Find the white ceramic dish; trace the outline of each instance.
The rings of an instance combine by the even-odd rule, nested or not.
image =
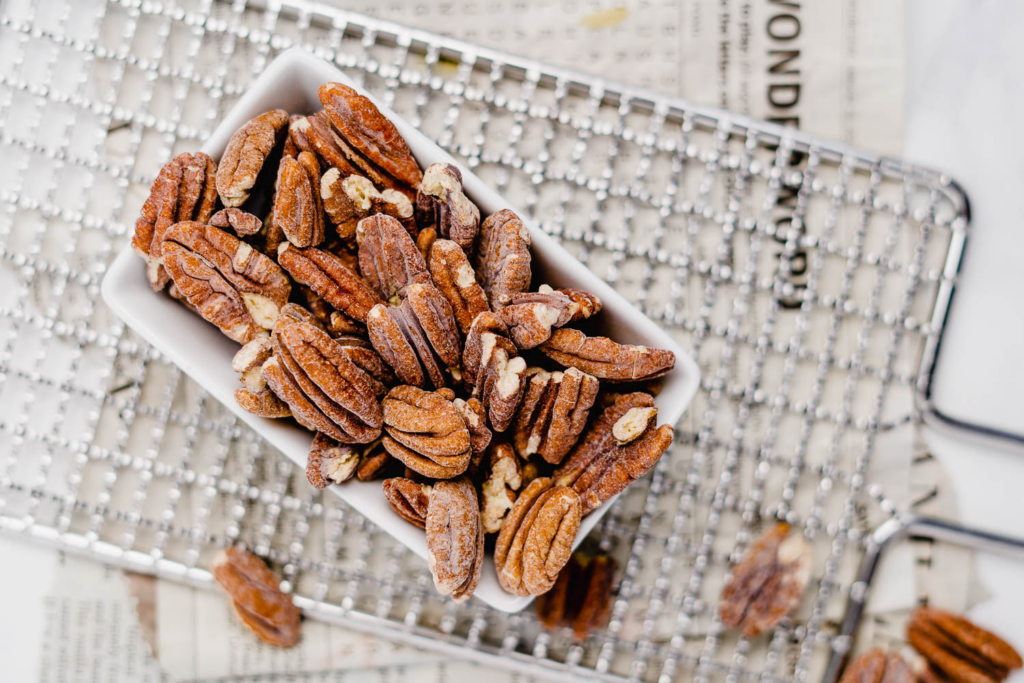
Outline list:
[[[102,283],[102,297],[117,315],[297,465],[304,468],[312,434],[292,422],[259,418],[240,409],[232,396],[239,383],[229,364],[238,346],[211,325],[165,295],[155,295],[147,283],[143,261],[127,246],[113,262]],[[671,349],[677,356],[676,368],[663,379],[662,389],[656,398],[661,423],[676,424],[693,397],[699,385],[699,371],[693,360],[663,330],[636,309],[543,232],[531,226],[535,287],[541,283],[583,289],[599,296],[605,304],[600,315],[600,330],[619,341]],[[299,49],[291,49],[273,61],[222,121],[201,150],[218,160],[233,132],[250,118],[269,109],[280,108],[293,113],[311,113],[321,108],[317,95],[318,86],[331,80],[353,85],[343,73],[331,65]],[[385,501],[379,482],[364,483],[354,480],[329,489],[425,559],[428,553],[423,531],[400,518]],[[492,559],[488,555],[475,597],[502,611],[518,612],[533,600],[507,594],[498,583]],[[422,168],[436,162],[455,162],[449,155],[383,105],[380,110],[397,126]],[[460,165],[467,195],[480,207],[482,217],[511,206],[473,174]],[[582,541],[611,505],[607,504],[584,519],[576,542]]]

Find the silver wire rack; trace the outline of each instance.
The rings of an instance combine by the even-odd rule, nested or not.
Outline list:
[[[869,531],[898,512],[869,469],[880,437],[917,419],[916,396],[927,379],[967,230],[966,201],[948,177],[772,125],[310,2],[86,0],[8,0],[0,6],[0,424],[0,530],[164,577],[210,585],[205,563],[221,545],[243,542],[275,564],[307,614],[539,675],[611,680],[798,681],[821,678],[832,652],[848,646],[839,626]],[[696,358],[706,379],[669,455],[621,497],[587,542],[617,556],[620,566],[610,624],[583,642],[539,628],[531,611],[508,616],[471,601],[461,607],[436,595],[425,564],[338,500],[312,491],[292,466],[123,325],[99,300],[99,284],[109,261],[125,244],[152,177],[171,155],[197,147],[254,76],[282,49],[301,46],[340,66],[463,161],[677,338]],[[816,550],[815,577],[799,611],[766,638],[747,640],[722,628],[715,606],[727,570],[765,523],[780,517],[801,528]]]

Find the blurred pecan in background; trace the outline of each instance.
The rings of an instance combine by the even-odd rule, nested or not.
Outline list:
[[[566,367],[573,366],[602,380],[615,381],[637,381],[653,379],[664,375],[675,366],[675,354],[668,350],[620,344],[606,337],[589,337],[575,329],[563,328],[552,333],[551,338],[539,347],[542,352],[557,363]]]
[[[208,155],[199,152],[179,154],[162,167],[151,187],[150,192],[135,223],[132,247],[147,263],[147,277],[154,291],[161,291],[167,284],[170,278],[163,265],[161,246],[166,230],[176,223],[186,221],[207,222],[213,213],[217,198],[214,180],[217,165]]]
[[[378,214],[359,221],[356,230],[359,268],[361,273],[384,300],[391,302],[393,297],[402,297],[411,284],[431,284],[425,260],[411,237],[401,224],[394,218]]]
[[[452,402],[453,394],[448,390],[428,392],[412,386],[399,386],[390,390],[382,403],[386,435],[383,442],[388,452],[416,472],[431,478],[448,479],[461,475],[469,465],[471,449],[469,432],[462,417]]]
[[[445,163],[435,163],[428,167],[424,174],[416,199],[415,211],[417,222],[421,228],[434,228],[440,237],[451,240],[468,253],[472,253],[474,242],[480,227],[480,213],[478,208],[463,192],[461,172],[454,165]]]
[[[238,207],[246,202],[262,171],[265,163],[278,143],[286,135],[289,116],[284,110],[271,110],[252,119],[235,132],[226,147],[216,171],[216,188],[223,204],[228,207]],[[269,169],[271,173],[276,169]]]
[[[790,534],[789,524],[778,523],[761,535],[750,547],[743,558],[731,571],[731,578],[722,591],[719,606],[719,615],[726,626],[739,628],[744,636],[753,637],[775,626],[798,606],[811,575],[813,559],[811,547],[800,533]]]
[[[436,240],[429,252],[428,266],[433,283],[450,304],[461,332],[466,335],[478,314],[490,310],[485,293],[476,280],[475,274],[463,249],[452,240]]]
[[[425,526],[430,494],[432,490],[432,486],[402,477],[387,479],[383,482],[383,490],[385,497],[392,509],[404,519],[423,529]]]
[[[484,547],[484,538],[476,493],[472,484],[465,477],[449,481],[439,481],[434,484],[429,496],[425,527],[428,552],[428,565],[431,571],[436,589],[443,595],[450,595],[454,601],[460,603],[466,601],[474,591],[481,575]]]
[[[496,310],[510,303],[514,296],[529,289],[531,274],[530,233],[516,214],[509,210],[504,209],[488,217],[481,226],[475,261],[476,270],[492,307]]]
[[[569,368],[565,371],[551,373],[539,368],[529,368],[525,374],[526,389],[517,415],[513,433],[513,440],[517,453],[524,459],[535,453],[541,455],[547,463],[559,464],[578,439],[584,428],[599,388],[599,380],[575,368]]]
[[[221,551],[211,562],[210,571],[232,601],[232,606],[239,619],[264,642],[277,647],[292,647],[298,642],[300,634],[300,614],[289,595],[280,590],[280,582],[261,559],[243,550],[231,547]]]
[[[847,665],[840,683],[917,683],[918,677],[902,657],[896,651],[884,652],[876,647],[863,653]]]
[[[907,638],[912,647],[926,659],[931,667],[944,677],[957,683],[998,683],[1008,677],[1011,671],[1022,668],[1022,660],[1018,652],[1001,638],[960,616],[936,608],[922,607],[915,612],[907,628]]]

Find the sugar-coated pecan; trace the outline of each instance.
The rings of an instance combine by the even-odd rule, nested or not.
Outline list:
[[[446,383],[444,370],[458,371],[460,343],[456,326],[449,304],[432,285],[414,284],[407,289],[407,296],[400,306],[375,306],[368,316],[367,322],[370,341],[381,356],[394,370],[401,382],[420,387],[444,387]]]
[[[474,454],[483,453],[490,443],[492,438],[492,433],[487,424],[486,413],[482,403],[476,397],[465,400],[457,398],[452,402],[465,421],[470,434],[471,449]]]
[[[547,341],[551,336],[553,328],[559,328],[573,321],[588,318],[601,308],[600,299],[581,290],[554,290],[543,284],[539,291],[522,293],[513,296],[510,303],[500,311],[503,322],[508,326],[511,338],[520,350],[533,348]]]
[[[494,549],[494,560],[500,585],[507,591],[519,596],[538,595],[551,589],[560,571],[569,560],[582,515],[579,496],[570,488],[554,484],[551,478],[537,478],[523,489],[503,521]]]
[[[517,355],[515,346],[507,336],[507,331],[497,316],[488,311],[478,315],[468,333],[463,352],[463,380],[467,389],[484,404],[493,431],[503,432],[510,424],[521,401],[525,387],[524,377],[526,369],[525,360]]]
[[[357,224],[362,219],[373,214],[383,214],[398,220],[411,235],[415,235],[415,222],[412,204],[406,196],[394,190],[378,191],[371,181],[362,176],[354,175],[343,177],[338,169],[332,167],[321,177],[320,194],[323,201],[324,209],[334,225],[339,239],[350,240],[354,237]]]
[[[295,158],[303,151],[313,153],[317,153],[315,149],[312,145],[307,135],[309,127],[309,123],[306,116],[297,114],[290,117],[288,129],[288,136],[286,140],[283,155]]]
[[[229,338],[244,344],[271,328],[290,294],[290,284],[287,277],[273,261],[227,232],[195,222],[177,223],[167,230],[162,250],[165,264],[178,290],[203,318],[219,327]]]
[[[584,514],[588,513],[622,491],[631,483],[645,474],[658,460],[671,444],[674,436],[674,429],[668,425],[655,427],[653,417],[646,430],[634,440],[625,445],[620,445],[616,443],[579,475],[573,485],[574,490],[580,495]]]
[[[262,230],[262,221],[257,217],[238,208],[230,207],[216,212],[208,221],[209,225],[223,229],[229,228],[236,234],[241,237],[257,234]]]
[[[224,205],[228,207],[238,207],[245,203],[261,175],[268,160],[278,143],[283,141],[289,120],[288,114],[282,110],[271,110],[252,119],[236,131],[228,143],[216,172],[216,189]],[[275,173],[276,169],[267,168],[266,172]]]
[[[302,249],[293,246],[289,243],[284,243],[279,250],[278,263],[301,284],[306,285],[338,311],[359,322],[365,323],[370,309],[380,301],[368,284],[331,253],[314,247]]]
[[[278,647],[292,647],[298,642],[300,634],[300,614],[289,595],[280,590],[280,582],[263,561],[250,553],[237,548],[228,548],[218,554],[211,563],[210,572],[231,599],[233,609],[242,622],[266,643]]]
[[[470,436],[465,421],[452,403],[450,391],[427,392],[413,386],[402,385],[391,389],[383,401],[384,428],[387,434],[383,440],[384,446],[390,454],[418,473],[434,479],[449,479],[461,475],[469,465],[471,451]]]
[[[912,647],[926,659],[932,668],[936,669],[948,679],[960,683],[998,683],[1008,677],[1010,672],[1022,667],[1022,659],[1018,652],[1004,640],[961,616],[931,607],[922,607],[915,612],[907,628],[907,638]]]
[[[484,533],[495,533],[500,531],[503,520],[513,505],[516,498],[516,493],[522,485],[521,470],[519,460],[509,443],[496,443],[487,453],[487,465],[485,471],[485,477],[481,485],[481,514]]]
[[[325,238],[323,213],[319,190],[320,181],[318,163],[313,155],[307,152],[301,152],[296,159],[289,157],[283,157],[279,165],[275,190],[273,212],[275,221],[291,244],[302,248],[319,245]]]
[[[404,296],[406,288],[413,284],[430,284],[431,280],[425,261],[409,234],[397,220],[389,216],[378,214],[359,221],[356,228],[359,268],[361,273],[384,300],[391,300],[396,296]]]
[[[232,369],[240,374],[240,380],[244,387],[235,391],[235,398],[239,405],[248,412],[264,417],[273,418],[282,418],[292,416],[288,406],[271,391],[262,373],[262,365],[272,356],[272,343],[268,337],[257,337],[243,346],[234,356],[232,362]],[[282,309],[282,315],[293,305],[287,303]]]
[[[529,289],[531,277],[530,233],[520,219],[510,210],[504,209],[487,218],[481,226],[475,259],[475,266],[492,308],[497,310],[510,303],[514,296]]]
[[[432,486],[402,477],[386,479],[383,483],[383,490],[385,497],[392,509],[404,519],[421,528],[425,528],[427,513]]]
[[[474,591],[481,575],[484,547],[484,535],[481,524],[480,512],[474,487],[464,476],[454,480],[439,481],[434,484],[429,497],[425,528],[428,551],[428,565],[431,571],[436,589],[443,595],[450,595],[454,601],[460,603],[466,601]]]
[[[433,283],[451,305],[456,320],[462,333],[467,334],[478,314],[490,310],[486,295],[476,280],[476,276],[463,249],[452,240],[435,240],[429,254],[428,265]]]
[[[635,392],[628,394],[615,396],[603,409],[597,419],[593,422],[565,461],[557,468],[552,476],[560,484],[572,486],[584,471],[606,454],[608,450],[616,445],[613,434],[614,426],[620,418],[633,408],[645,408],[654,406],[652,395],[642,392]]]
[[[536,452],[551,464],[559,464],[576,442],[586,425],[589,414],[597,395],[599,384],[597,379],[574,368],[569,368],[564,372],[548,372],[539,368],[528,368],[524,379],[526,387],[513,430],[513,440],[517,453],[525,459]]]
[[[589,337],[576,329],[562,328],[553,332],[550,339],[538,347],[542,352],[554,361],[566,367],[573,366],[600,379],[615,382],[639,381],[657,378],[673,369],[676,357],[672,351],[641,346],[619,344],[606,337]]]
[[[423,177],[419,167],[409,150],[407,143],[391,122],[384,116],[371,101],[351,88],[339,83],[326,83],[320,87],[318,94],[325,111],[342,138],[357,151],[355,162],[366,169],[384,176],[388,182],[382,182],[385,186],[406,191],[418,187]]]
[[[387,392],[387,388],[395,383],[395,376],[393,371],[384,361],[367,340],[361,337],[349,335],[340,335],[334,337],[335,342],[340,346],[343,353],[355,364],[366,372],[373,381],[374,390],[378,397],[382,397]]]
[[[323,331],[306,323],[296,322],[276,327],[273,334],[274,356],[263,365],[263,373],[272,390],[289,405],[294,416],[301,424],[343,443],[370,443],[380,435],[383,418],[371,378],[345,355],[340,346]]]
[[[790,533],[789,524],[780,523],[763,533],[750,547],[741,561],[732,569],[731,578],[722,591],[719,606],[719,615],[726,626],[740,629],[745,637],[754,637],[776,625],[797,607],[809,581],[813,560],[812,549],[800,533]]]
[[[307,479],[312,486],[320,490],[331,484],[344,482],[353,477],[359,464],[360,458],[360,453],[358,449],[348,444],[342,444],[322,433],[318,432],[314,438],[308,454],[306,472]]]
[[[884,652],[878,648],[874,648],[861,654],[847,665],[839,683],[917,683],[918,677],[897,651]]]
[[[161,291],[168,284],[169,276],[163,264],[161,247],[166,230],[176,223],[186,221],[207,222],[214,211],[216,200],[214,177],[216,173],[216,164],[208,155],[199,152],[179,154],[162,168],[153,183],[135,224],[132,247],[147,262],[147,277],[154,291]]]
[[[433,245],[437,239],[437,232],[432,228],[426,228],[419,231],[416,237],[416,245],[424,259],[428,259]]]
[[[433,228],[442,237],[453,241],[468,253],[472,253],[474,244],[480,225],[480,213],[478,207],[464,195],[462,184],[462,175],[458,168],[449,163],[436,163],[428,167],[422,178],[422,182],[417,194],[415,211],[417,224],[422,228]]]

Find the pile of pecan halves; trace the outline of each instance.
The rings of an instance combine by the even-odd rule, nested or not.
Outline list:
[[[672,370],[676,359],[671,351],[623,344],[584,331],[603,303],[584,290],[531,287],[531,235],[514,212],[504,209],[482,220],[478,207],[464,194],[460,169],[444,162],[421,170],[395,126],[367,99],[343,84],[327,83],[318,90],[323,109],[310,117],[269,110],[247,122],[233,135],[219,163],[202,153],[181,153],[161,170],[136,222],[133,247],[145,260],[152,289],[166,292],[242,345],[232,362],[242,381],[235,400],[247,411],[267,418],[290,419],[315,432],[308,458],[307,479],[318,488],[350,479],[383,479],[384,496],[403,519],[424,528],[436,589],[460,602],[472,594],[480,577],[486,535],[495,533],[494,558],[501,586],[519,596],[548,592],[568,558],[582,517],[644,474],[671,444],[674,429],[657,423],[650,381]]]

